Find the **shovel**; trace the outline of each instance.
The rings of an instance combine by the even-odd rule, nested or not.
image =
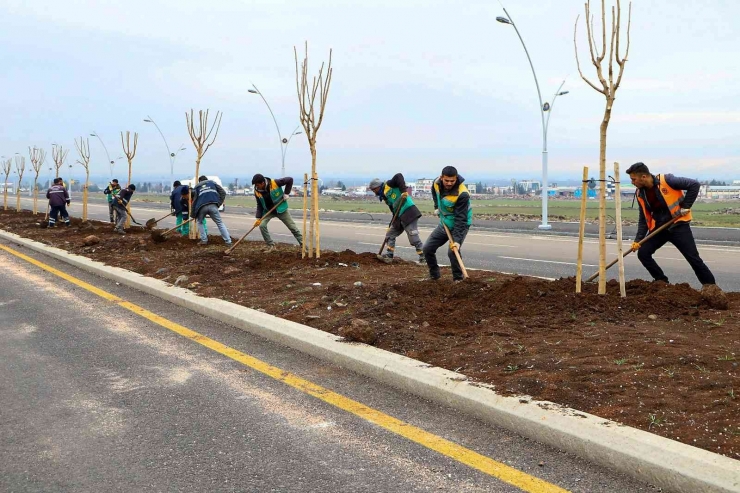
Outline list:
[[[186,221],[178,225],[163,232],[161,232],[154,230],[151,231],[151,237],[154,242],[160,243],[165,241],[168,234],[183,226],[195,221],[196,218],[191,218]]]
[[[129,211],[127,207],[124,206],[124,208],[127,214],[133,223],[134,223],[140,226],[144,226],[141,223],[137,222],[133,216]],[[118,203],[121,205],[123,205],[123,204],[119,199]]]
[[[407,198],[408,194],[404,192],[401,196],[397,207],[390,222],[386,231],[386,235],[382,243],[376,258],[381,261],[386,262],[386,259],[382,255],[383,250],[388,241],[387,233],[390,229],[398,214],[404,201]],[[392,262],[392,259],[388,259],[391,261],[386,263]]]
[[[168,214],[158,219],[150,218],[152,219],[147,220],[146,225],[145,223],[146,228],[150,230],[154,228],[158,222],[159,222],[172,215],[172,213],[168,213]]]
[[[245,239],[258,225],[254,225],[231,247],[225,250],[223,253],[227,255],[231,253],[241,241]],[[270,215],[286,198],[282,198],[279,202],[272,207],[267,213],[263,215],[262,219]]]
[[[676,220],[683,216],[677,216],[670,220],[670,221],[659,227],[645,237],[637,243],[640,245],[644,244],[648,240],[669,227],[674,224]],[[594,280],[599,277],[599,271],[587,279],[586,282],[590,282]],[[619,258],[617,258],[614,260],[605,267],[605,270],[607,270],[618,262]],[[631,248],[622,255],[623,258],[631,253],[636,250]]]
[[[47,208],[45,216],[43,222],[39,224],[39,227],[43,229],[48,228],[48,218],[50,210],[50,203],[47,203]]]
[[[463,274],[463,279],[468,279],[469,277],[458,250],[458,248],[453,248],[453,251],[460,267]],[[450,243],[453,243],[453,239],[451,234],[447,226],[442,222],[444,228]]]

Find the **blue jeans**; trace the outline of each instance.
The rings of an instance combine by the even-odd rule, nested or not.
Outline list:
[[[208,237],[204,227],[205,219],[206,215],[209,217],[216,223],[222,238],[226,244],[231,244],[231,238],[227,229],[221,219],[217,204],[206,204],[197,210],[197,218],[196,220],[201,242],[208,242]]]

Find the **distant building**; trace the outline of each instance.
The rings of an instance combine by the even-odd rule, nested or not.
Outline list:
[[[537,192],[541,187],[540,182],[535,180],[523,180],[518,182],[518,186],[525,191],[525,193],[533,192]]]
[[[430,179],[423,178],[417,179],[415,183],[411,184],[414,195],[431,194],[432,187],[434,182],[434,178]]]
[[[738,185],[722,186],[701,185],[699,197],[710,199],[716,199],[720,200],[725,199],[733,199],[740,198],[740,184],[736,184]]]
[[[470,194],[476,194],[477,192],[477,184],[475,183],[465,183],[466,187],[467,187]]]

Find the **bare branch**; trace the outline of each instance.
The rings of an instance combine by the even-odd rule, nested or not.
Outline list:
[[[605,89],[600,89],[583,75],[580,65],[579,61],[576,37],[578,21],[580,16],[577,16],[574,29],[574,40],[575,54],[577,63],[577,67],[580,75],[583,80],[595,90],[600,93],[605,94]]]
[[[597,59],[600,65],[602,61],[606,54],[606,33],[605,10],[605,0],[601,0],[602,24],[602,51],[601,56]]]
[[[628,59],[630,44],[631,15],[631,3],[630,1],[628,12],[627,42],[627,46],[624,58],[620,60],[619,55],[619,36],[617,37],[616,60],[620,67],[619,74],[616,82],[614,88],[615,93],[621,82],[625,64]],[[621,11],[619,1],[617,4],[618,13],[617,22],[618,30],[620,23]]]
[[[618,34],[615,28],[615,14],[614,7],[612,7],[612,29],[609,56],[608,72],[608,76],[610,92],[613,96],[614,87],[613,70],[613,58],[615,42],[615,35],[618,39]]]
[[[594,35],[595,29],[594,31],[593,23],[593,19],[594,17],[591,13],[590,20],[590,29],[589,36],[590,34],[589,40],[593,45],[597,58],[599,55],[598,50],[596,47],[596,43]]]

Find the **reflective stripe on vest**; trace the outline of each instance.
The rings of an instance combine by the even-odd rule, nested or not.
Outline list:
[[[456,194],[441,196],[440,186],[438,181],[435,181],[433,186],[438,198],[438,204],[440,216],[440,222],[444,223],[448,228],[452,229],[454,226],[454,209],[457,201],[460,194],[465,193],[469,193],[467,187],[462,183],[458,185]],[[466,225],[472,225],[472,206],[468,202],[467,218]]]
[[[274,179],[270,179],[270,189],[269,194],[273,204],[273,206],[279,202],[280,200],[284,198],[284,193],[282,187],[278,186]],[[263,213],[267,213],[269,209],[267,207],[262,193],[255,188],[255,196],[259,199],[263,209]],[[284,200],[277,208],[277,213],[281,213],[285,212],[288,208],[287,200]]]
[[[684,216],[679,215],[681,208],[680,204],[685,195],[683,191],[674,189],[664,181],[663,174],[656,175],[658,183],[658,189],[672,217],[677,218],[675,222],[688,222],[692,220],[692,216],[691,212]],[[637,200],[644,214],[649,232],[655,228],[655,221],[647,204],[641,193],[637,193]]]

